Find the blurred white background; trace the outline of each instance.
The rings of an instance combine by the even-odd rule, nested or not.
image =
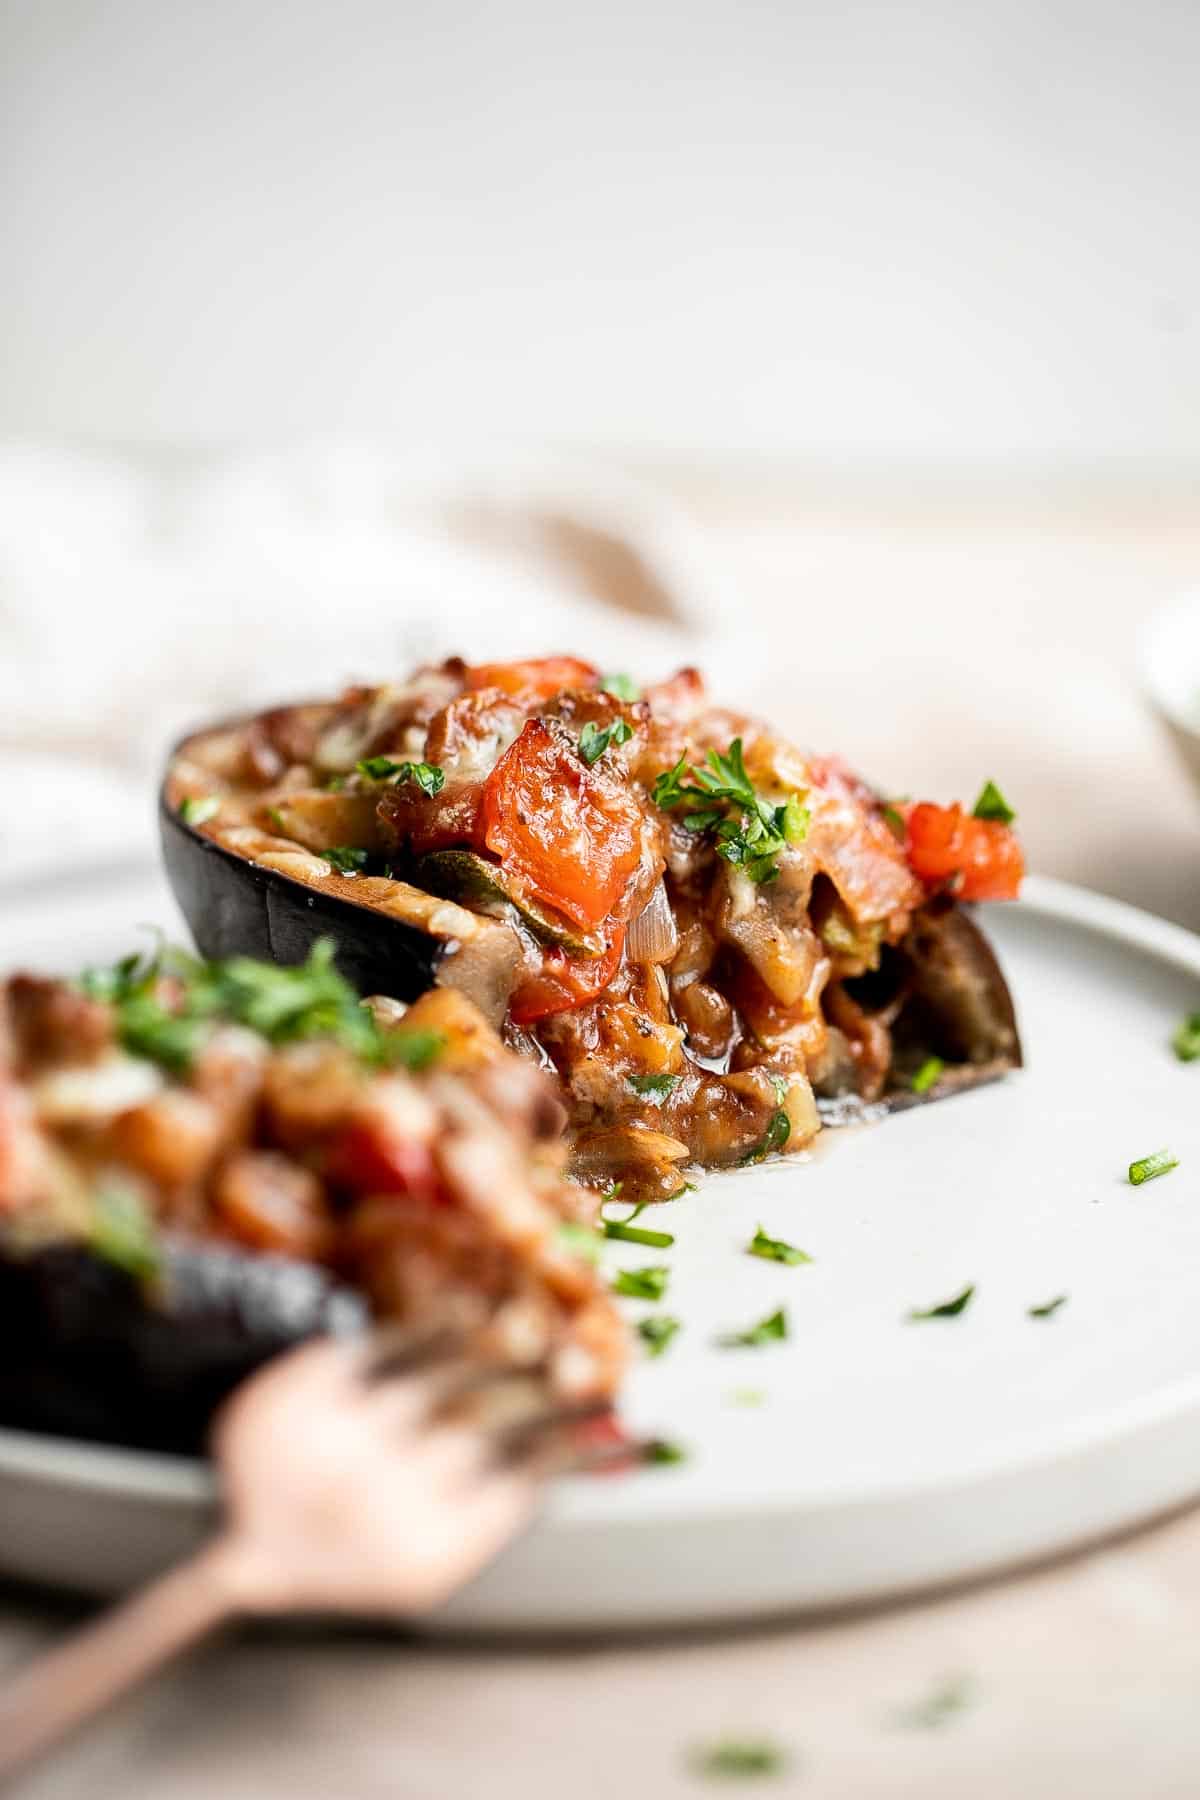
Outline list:
[[[534,0],[2,0],[0,427],[44,435],[164,445],[383,433],[408,443],[549,440],[643,452],[770,453],[839,469],[894,463],[1039,469],[1135,463],[1159,473],[1200,473],[1199,7],[1194,0],[840,0],[614,0],[602,7]]]
[[[895,790],[964,796],[989,774],[1016,788],[1033,861],[1200,925],[1195,803],[1135,685],[1137,628],[1150,609],[1200,579],[1200,4],[1195,0],[842,0],[646,0],[586,8],[547,0],[0,0],[0,758],[0,873],[62,857],[61,811],[71,809],[76,857],[152,855],[150,796],[163,742],[183,721],[398,668],[427,652],[577,649],[651,673],[683,659],[706,663],[725,696],[769,713],[804,742],[836,747]]]

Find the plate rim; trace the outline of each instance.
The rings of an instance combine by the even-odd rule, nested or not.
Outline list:
[[[609,1487],[607,1515],[613,1526],[691,1524],[715,1515],[731,1520],[820,1508],[847,1509],[947,1495],[1088,1457],[1112,1440],[1154,1430],[1193,1410],[1200,1416],[1200,1366],[1197,1371],[1112,1410],[1088,1414],[1053,1433],[1014,1442],[1004,1452],[963,1468],[950,1483],[943,1475],[875,1481],[868,1488],[818,1490],[802,1500],[778,1490],[756,1494],[753,1499],[723,1498],[671,1508],[662,1489],[663,1472],[653,1473],[659,1496],[650,1511],[638,1511],[628,1484],[622,1483],[626,1504],[612,1504],[619,1490]],[[219,1487],[215,1468],[201,1458],[176,1456],[0,1427],[0,1476],[186,1507],[215,1503]],[[1188,971],[1200,981],[1200,934],[1113,897],[1052,877],[1028,876],[1018,908],[1053,921],[1090,931]],[[575,1504],[592,1485],[578,1482],[562,1484],[542,1514],[560,1528],[594,1527],[601,1517],[593,1504]],[[21,909],[28,899],[0,895],[0,910]]]

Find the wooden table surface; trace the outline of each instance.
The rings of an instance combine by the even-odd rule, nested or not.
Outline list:
[[[822,1796],[996,1797],[1085,1794],[1092,1800],[1191,1798],[1200,1790],[1200,1513],[1186,1513],[1049,1567],[904,1607],[757,1631],[596,1645],[434,1646],[385,1634],[252,1632],[211,1647],[137,1697],[18,1788],[25,1800],[272,1800],[609,1800],[617,1792],[671,1800],[706,1790],[687,1762],[689,1746],[721,1734],[767,1734],[793,1749],[791,1771],[752,1790]],[[1200,513],[1187,496],[1097,492],[839,501],[782,491],[768,499],[732,498],[698,482],[687,493],[704,518],[748,630],[770,633],[772,675],[753,701],[808,743],[835,747],[895,790],[968,796],[993,776],[1017,806],[1035,867],[1092,885],[1200,929],[1200,807],[1137,693],[1132,652],[1139,622],[1155,604],[1200,577]],[[0,1665],[16,1661],[79,1615],[67,1602],[0,1592]],[[951,1681],[965,1700],[935,1728],[899,1718]]]

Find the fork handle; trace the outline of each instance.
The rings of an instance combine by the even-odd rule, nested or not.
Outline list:
[[[0,1689],[0,1781],[43,1752],[85,1720],[229,1618],[237,1606],[225,1575],[227,1543],[219,1538],[71,1636],[63,1645],[47,1651]]]

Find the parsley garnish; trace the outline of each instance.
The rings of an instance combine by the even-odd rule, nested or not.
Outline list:
[[[682,1077],[674,1074],[635,1074],[627,1077],[627,1084],[638,1096],[663,1099],[671,1093]]]
[[[630,740],[634,735],[632,727],[623,719],[618,719],[601,728],[595,721],[587,721],[581,731],[578,745],[579,755],[586,765],[592,766],[608,748],[610,743],[620,745]]]
[[[673,768],[658,775],[651,792],[655,804],[666,810],[687,806],[681,822],[689,832],[712,832],[718,854],[759,883],[770,881],[778,874],[778,856],[788,845],[802,842],[808,832],[809,814],[794,793],[782,804],[771,805],[758,796],[745,770],[742,740],[736,738],[724,756],[710,748],[704,767],[694,766],[689,771],[685,754]],[[691,783],[683,779],[688,772],[695,778]]]
[[[1149,1180],[1169,1172],[1178,1166],[1179,1160],[1169,1150],[1163,1149],[1131,1163],[1128,1170],[1128,1180],[1133,1185],[1140,1185]]]
[[[603,1205],[618,1198],[623,1184],[615,1181],[606,1192],[603,1198],[599,1223],[601,1231],[606,1238],[637,1243],[652,1248],[670,1248],[674,1243],[674,1237],[670,1234],[637,1227],[633,1222],[646,1210],[647,1202],[640,1203],[621,1221],[610,1221],[603,1217]]]
[[[1068,1301],[1068,1294],[1061,1294],[1046,1302],[1038,1305],[1030,1306],[1027,1310],[1027,1316],[1036,1319],[1042,1319],[1051,1317]]]
[[[731,1738],[694,1750],[689,1759],[698,1774],[715,1779],[738,1779],[777,1775],[783,1772],[789,1761],[788,1753],[780,1746],[768,1739]]]
[[[740,1332],[724,1334],[716,1340],[721,1347],[760,1347],[776,1341],[786,1339],[788,1335],[786,1313],[785,1309],[781,1308],[749,1328]]]
[[[999,822],[1010,826],[1015,820],[1016,814],[1011,808],[994,782],[988,780],[982,789],[973,809],[973,816],[978,819]]]
[[[681,1320],[672,1316],[663,1314],[644,1318],[636,1325],[638,1334],[646,1346],[647,1354],[652,1357],[657,1357],[663,1354],[681,1327]]]
[[[414,782],[425,795],[432,798],[440,792],[445,783],[445,773],[441,767],[424,762],[395,761],[385,756],[375,756],[359,760],[355,767],[359,774],[374,782],[385,782],[394,786],[409,781]]]
[[[122,1188],[102,1188],[95,1194],[92,1224],[89,1243],[95,1254],[139,1279],[146,1279],[156,1274],[159,1267],[159,1255],[151,1222],[141,1201],[136,1194]]]
[[[940,1057],[930,1056],[922,1064],[910,1081],[911,1091],[917,1094],[925,1094],[940,1080],[945,1068],[944,1062]]]
[[[926,1309],[911,1309],[907,1315],[908,1322],[916,1322],[957,1317],[964,1312],[975,1294],[975,1284],[969,1284],[959,1294],[948,1300]]]
[[[900,1729],[938,1729],[969,1704],[972,1697],[971,1685],[964,1676],[953,1676],[944,1681],[923,1700],[896,1713],[892,1722]]]
[[[759,1224],[753,1238],[747,1247],[748,1254],[790,1266],[812,1263],[812,1257],[802,1250],[782,1240],[770,1237]]]
[[[369,857],[369,852],[364,848],[349,846],[341,846],[323,849],[318,854],[337,871],[345,875],[357,875],[365,870]]]
[[[1200,1011],[1188,1015],[1181,1022],[1172,1037],[1172,1047],[1177,1058],[1184,1063],[1200,1059]]]
[[[766,1156],[774,1156],[775,1150],[783,1150],[784,1144],[792,1134],[792,1122],[780,1104],[766,1121],[766,1129],[756,1145],[752,1145],[741,1159],[743,1169],[749,1163],[761,1163]],[[789,1087],[780,1076],[774,1076],[776,1098],[782,1099]]]
[[[128,1053],[157,1062],[175,1074],[186,1072],[216,1025],[224,1021],[243,1025],[274,1044],[324,1037],[338,1042],[369,1065],[422,1070],[433,1061],[445,1042],[437,1032],[382,1029],[335,967],[333,941],[324,938],[315,943],[305,963],[291,968],[240,957],[207,964],[180,951],[161,951],[153,958],[128,957],[111,969],[85,972],[80,985],[91,997],[109,1001],[116,1010],[119,1040]],[[170,991],[165,997],[159,991],[160,976],[170,976]]]
[[[179,804],[178,815],[182,822],[193,827],[197,827],[212,819],[219,811],[221,802],[217,796],[187,796]]]
[[[600,683],[600,689],[626,702],[635,702],[641,698],[642,692],[641,687],[628,675],[621,672],[602,676]]]
[[[641,1269],[617,1271],[612,1283],[612,1292],[626,1297],[658,1301],[664,1297],[670,1272],[665,1265],[652,1265]]]
[[[687,1460],[687,1454],[681,1446],[668,1440],[657,1438],[645,1441],[641,1451],[641,1462],[650,1465],[659,1465],[678,1464]]]
[[[880,802],[880,814],[892,833],[899,841],[904,842],[907,836],[907,824],[899,807],[908,803],[908,795]]]

